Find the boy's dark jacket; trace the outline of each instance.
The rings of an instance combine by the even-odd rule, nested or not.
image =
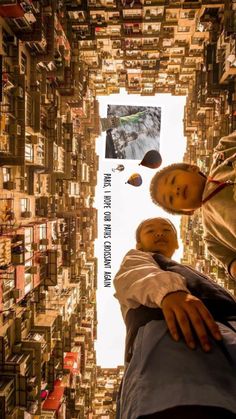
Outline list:
[[[200,299],[211,313],[216,321],[219,321],[227,325],[229,320],[236,320],[236,302],[232,296],[223,288],[205,275],[188,266],[182,265],[158,253],[157,253],[152,256],[161,269],[175,272],[182,275],[186,280],[186,285],[191,294]],[[126,346],[125,357],[126,361],[129,361],[132,354],[132,348],[135,337],[139,328],[152,320],[159,320],[164,319],[162,311],[160,308],[150,308],[142,305],[135,309],[130,309],[127,314],[125,320],[127,332],[126,339]]]

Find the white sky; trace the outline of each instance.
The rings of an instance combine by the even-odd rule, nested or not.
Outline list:
[[[95,251],[98,258],[98,283],[97,300],[98,322],[98,337],[96,345],[97,359],[97,365],[104,367],[115,367],[123,364],[124,352],[125,329],[118,302],[113,296],[114,288],[104,288],[104,268],[103,264],[104,252],[103,224],[104,212],[103,204],[104,192],[103,185],[104,173],[112,173],[112,187],[111,191],[112,203],[111,215],[112,233],[111,237],[112,251],[112,277],[118,271],[121,261],[128,250],[135,247],[135,230],[139,223],[147,218],[159,216],[167,217],[179,228],[180,217],[167,214],[161,209],[152,203],[149,193],[149,187],[150,181],[156,171],[139,165],[140,160],[133,160],[105,159],[105,133],[95,141],[97,141],[97,153],[99,157],[99,167],[95,206],[98,210],[98,238],[95,243]],[[108,96],[98,97],[100,104],[100,117],[107,117],[107,104],[122,105],[151,106],[161,107],[161,122],[160,151],[162,158],[161,168],[169,164],[182,161],[186,146],[186,142],[183,136],[183,113],[185,102],[185,97],[173,96],[166,94],[149,97],[134,95],[129,95],[122,89],[121,94]],[[143,182],[141,186],[135,187],[125,183],[131,174],[137,172],[142,176]],[[123,172],[112,172],[112,168],[116,167],[120,162],[126,167]],[[178,261],[182,254],[181,246],[174,258]]]

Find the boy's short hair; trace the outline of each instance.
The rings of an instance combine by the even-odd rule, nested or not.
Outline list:
[[[165,220],[171,227],[175,233],[177,238],[177,231],[174,225],[170,220],[163,217],[152,217],[154,218],[149,218],[142,221],[138,226],[135,233],[136,237],[136,242],[137,244],[140,240],[140,234],[143,226],[146,222],[155,220],[159,219],[160,220]]]
[[[194,211],[187,211],[171,209],[165,206],[157,200],[156,191],[157,185],[162,176],[169,172],[173,170],[182,170],[187,171],[190,167],[194,166],[193,165],[185,163],[175,163],[170,165],[169,165],[156,172],[156,173],[152,179],[150,185],[150,192],[153,203],[159,206],[165,210],[167,212],[171,214],[188,215],[192,215]]]

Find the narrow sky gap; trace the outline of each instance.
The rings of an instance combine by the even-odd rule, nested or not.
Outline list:
[[[98,239],[95,244],[95,251],[98,258],[98,283],[97,300],[98,322],[98,339],[96,344],[97,364],[103,367],[113,367],[123,364],[125,330],[118,303],[113,295],[114,291],[113,287],[105,286],[108,282],[112,282],[109,277],[104,278],[104,230],[103,226],[104,220],[104,187],[103,189],[104,174],[111,174],[111,218],[111,252],[112,278],[118,269],[122,259],[126,252],[135,246],[134,236],[136,227],[143,219],[158,216],[169,217],[179,232],[179,225],[180,217],[167,214],[152,203],[149,194],[149,182],[156,171],[139,165],[140,161],[132,160],[105,159],[105,132],[97,141],[97,153],[99,157],[99,163],[98,184],[96,190],[96,198],[95,205],[98,209]],[[107,117],[107,105],[111,104],[124,105],[153,106],[161,106],[162,110],[161,125],[160,152],[163,159],[161,168],[171,163],[182,161],[186,145],[183,134],[183,113],[185,102],[185,97],[175,96],[168,94],[157,95],[152,97],[143,97],[136,95],[127,95],[125,91],[121,88],[121,95],[98,97],[100,105],[100,117]],[[137,188],[125,184],[131,173],[140,173],[143,179],[143,184]],[[116,167],[121,162],[126,168],[121,172],[112,172],[112,168]],[[174,259],[179,260],[182,254],[181,246]]]

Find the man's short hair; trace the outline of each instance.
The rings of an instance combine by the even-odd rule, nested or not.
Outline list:
[[[163,220],[167,222],[175,233],[177,238],[177,231],[174,225],[170,220],[163,217],[152,217],[154,218],[149,218],[142,221],[138,226],[136,230],[136,243],[140,242],[140,237],[141,231],[143,227],[144,224],[149,221],[157,220]]]
[[[156,173],[152,179],[150,185],[150,192],[153,203],[159,206],[165,210],[167,212],[171,214],[188,215],[192,215],[194,211],[187,211],[171,209],[163,205],[163,203],[160,203],[156,195],[156,191],[158,183],[162,177],[164,175],[174,170],[182,170],[186,171],[192,166],[191,164],[183,163],[175,163],[170,165],[169,165],[156,172]]]

